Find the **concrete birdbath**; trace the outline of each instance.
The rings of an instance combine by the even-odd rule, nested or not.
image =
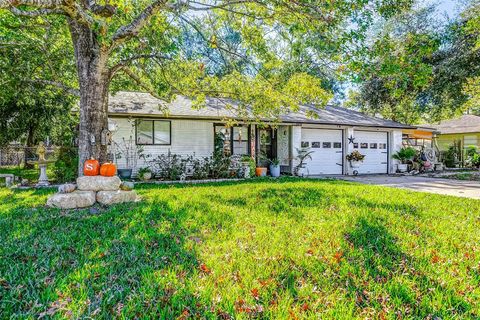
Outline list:
[[[38,164],[38,166],[40,170],[40,174],[38,182],[35,187],[43,187],[48,186],[50,185],[48,179],[46,171],[47,167],[49,163],[55,162],[55,160],[47,160],[46,157],[46,149],[43,142],[40,142],[36,150],[36,154],[38,155],[38,160],[36,161],[29,161],[26,163],[33,164]]]

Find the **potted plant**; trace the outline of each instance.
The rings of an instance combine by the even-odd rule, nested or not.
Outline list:
[[[117,171],[119,177],[125,179],[130,179],[132,175],[133,169],[137,164],[138,159],[142,157],[143,153],[143,147],[136,145],[135,140],[130,135],[129,139],[122,138],[122,141],[119,143],[115,142],[115,158],[118,164],[118,159],[125,159],[125,167],[121,168],[117,165],[118,168]]]
[[[294,158],[299,162],[298,164],[294,169],[293,175],[298,176],[308,176],[308,170],[306,167],[306,163],[307,159],[312,160],[311,154],[315,151],[310,150],[310,148],[296,148],[297,154],[298,155]]]
[[[257,177],[263,177],[267,175],[267,167],[257,166],[255,170],[255,173]]]
[[[268,159],[264,153],[260,153],[258,157],[258,163],[255,170],[255,173],[257,177],[263,177],[267,175],[267,169],[266,165],[267,165],[269,160]]]
[[[416,151],[414,148],[410,147],[403,147],[398,151],[394,154],[392,156],[393,159],[400,161],[400,164],[397,164],[397,170],[402,173],[407,172],[408,169],[407,162],[412,160],[415,155],[416,155]]]
[[[346,155],[346,160],[349,161],[350,165],[350,167],[354,169],[359,167],[359,163],[364,161],[363,160],[365,159],[365,155],[361,154],[358,150],[355,150],[350,153],[351,154]],[[358,172],[357,170],[353,170],[353,174],[357,176]]]
[[[144,181],[147,181],[151,179],[152,177],[152,172],[150,168],[148,167],[143,167],[139,169],[137,175],[138,178]]]
[[[255,161],[251,156],[245,155],[243,157],[242,155],[241,161],[242,169],[244,178],[249,178],[254,176],[255,174]]]
[[[269,160],[270,164],[269,169],[270,167],[270,175],[273,177],[279,177],[280,175],[280,162],[279,160],[275,158],[276,159]]]

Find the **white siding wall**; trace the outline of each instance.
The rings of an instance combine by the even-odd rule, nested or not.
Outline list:
[[[395,130],[391,132],[390,137],[390,162],[389,173],[395,173],[397,169],[397,164],[400,163],[398,160],[393,160],[395,159],[391,158],[393,154],[400,150],[403,146],[402,142],[403,138],[402,131],[400,130]]]
[[[169,149],[171,153],[183,155],[193,155],[197,157],[206,157],[212,155],[214,148],[213,122],[209,121],[195,120],[171,120],[171,145],[147,145],[143,146],[145,155],[151,155],[150,159],[158,157],[158,155],[168,153]],[[131,137],[135,140],[135,129],[132,125],[132,121],[125,118],[113,118],[110,120],[115,122],[117,126],[117,130],[113,135],[113,140],[118,143],[122,143],[122,137],[127,140]],[[119,159],[117,162],[119,168],[124,168],[126,164],[124,159]],[[146,165],[139,159],[136,169]]]
[[[301,126],[292,126],[291,147],[290,145],[292,157],[292,170],[297,166],[299,162],[296,158],[298,156],[297,149],[297,148],[300,149],[301,147],[301,134],[302,130]]]

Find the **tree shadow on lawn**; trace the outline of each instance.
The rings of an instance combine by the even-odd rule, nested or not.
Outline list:
[[[456,317],[479,317],[478,313],[473,315],[472,306],[451,288],[446,287],[430,277],[422,270],[422,266],[432,262],[418,260],[402,251],[397,243],[397,239],[389,231],[380,217],[358,218],[356,223],[345,235],[345,239],[343,243],[343,256],[339,266],[339,277],[337,281],[337,286],[344,286],[347,290],[347,296],[354,301],[359,310],[365,310],[371,308],[380,312],[388,310],[397,316],[426,318],[433,317],[447,318]]]
[[[120,317],[132,318],[145,314],[160,318],[176,318],[188,308],[189,315],[207,315],[213,311],[195,294],[187,279],[201,273],[195,251],[195,241],[191,239],[198,231],[184,224],[189,215],[187,206],[172,208],[168,203],[156,201],[152,203],[126,204],[114,206],[100,214],[90,214],[88,210],[70,211],[60,217],[60,210],[45,210],[46,218],[28,220],[22,219],[8,225],[9,230],[2,230],[0,257],[0,314],[15,316],[99,317],[103,318]],[[29,225],[30,232],[23,237],[12,240],[10,236],[25,225]]]

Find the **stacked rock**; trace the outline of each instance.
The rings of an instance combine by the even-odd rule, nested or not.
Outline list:
[[[47,201],[47,206],[64,209],[86,208],[93,205],[97,202],[103,205],[109,205],[127,202],[132,202],[137,200],[137,193],[133,190],[124,190],[127,188],[121,187],[122,182],[118,176],[109,177],[97,175],[98,176],[84,176],[77,178],[76,190],[72,189],[72,185],[62,185],[59,189],[59,193],[52,195]]]

